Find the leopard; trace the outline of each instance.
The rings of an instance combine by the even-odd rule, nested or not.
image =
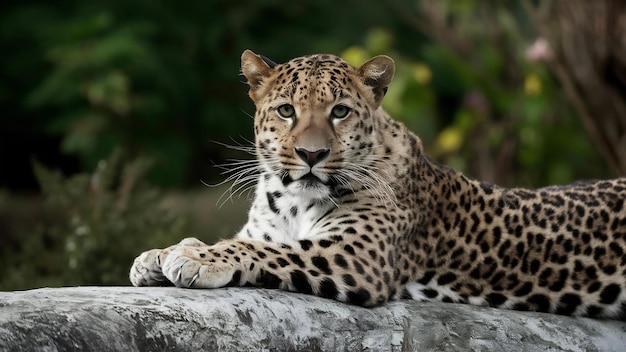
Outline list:
[[[367,308],[398,300],[437,301],[516,310],[622,320],[626,320],[626,176],[608,180],[590,180],[535,189],[503,187],[471,178],[428,157],[419,137],[385,111],[381,104],[395,73],[394,59],[381,54],[357,67],[332,54],[305,55],[280,64],[246,49],[241,56],[241,72],[247,84],[249,96],[255,106],[254,122],[255,186],[247,221],[235,236],[210,245],[189,237],[168,248],[147,250],[136,257],[129,274],[133,286],[173,286],[185,288],[212,288],[250,286],[307,294]]]

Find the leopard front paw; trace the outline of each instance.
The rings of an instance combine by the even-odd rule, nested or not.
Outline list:
[[[139,287],[140,286],[171,286],[172,284],[162,272],[162,260],[164,260],[164,250],[158,249],[155,249],[144,252],[135,259],[130,271],[129,277],[132,285]]]
[[[178,287],[193,288],[215,288],[227,286],[232,282],[236,269],[234,264],[223,257],[210,246],[195,243],[191,245],[185,245],[181,243],[171,252],[168,255],[162,266],[163,273],[168,280]]]

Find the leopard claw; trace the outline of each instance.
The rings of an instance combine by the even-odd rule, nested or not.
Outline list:
[[[199,273],[196,273],[191,280],[188,286],[188,287],[192,287],[195,282],[198,278],[199,277]]]
[[[182,266],[181,264],[178,270],[177,277],[176,275],[175,281],[176,283],[180,283],[182,275],[183,264]]]

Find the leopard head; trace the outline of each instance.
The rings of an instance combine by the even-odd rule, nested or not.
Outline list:
[[[357,68],[350,65],[340,58],[332,55],[314,55],[295,58],[283,64],[278,64],[247,49],[242,55],[241,69],[249,85],[249,95],[256,107],[255,120],[255,144],[258,159],[267,174],[278,176],[289,192],[311,198],[323,199],[330,197],[340,189],[354,189],[355,185],[375,176],[374,160],[380,152],[381,143],[376,118],[388,85],[393,78],[395,67],[392,59],[386,56],[377,56]]]

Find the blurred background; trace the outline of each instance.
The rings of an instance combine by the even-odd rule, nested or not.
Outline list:
[[[240,55],[247,47],[280,63],[301,55],[320,52],[339,54],[355,66],[380,53],[393,56],[398,71],[384,103],[388,112],[420,135],[430,156],[474,177],[508,186],[534,187],[571,182],[576,179],[607,178],[626,174],[626,8],[621,0],[508,1],[466,0],[397,0],[364,2],[360,0],[232,0],[184,1],[59,0],[50,2],[6,0],[0,7],[0,209],[0,291],[64,285],[128,285],[127,273],[134,257],[145,249],[167,246],[191,235],[208,242],[232,236],[245,221],[250,192],[245,188],[231,195],[227,184],[216,186],[227,177],[218,165],[253,157],[224,145],[251,145],[254,108],[239,74]]]

